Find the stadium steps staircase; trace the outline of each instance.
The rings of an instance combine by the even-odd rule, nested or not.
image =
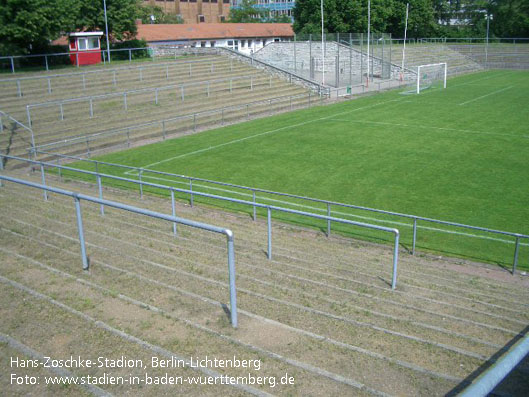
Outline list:
[[[184,101],[180,100],[181,93],[179,89],[173,92],[159,91],[159,105],[152,104],[154,93],[132,94],[127,96],[128,111],[123,111],[123,98],[110,98],[100,102],[94,101],[94,117],[89,118],[89,103],[74,103],[64,106],[65,119],[61,122],[59,108],[33,108],[32,113],[32,126],[34,131],[36,146],[76,137],[88,135],[210,110],[219,110],[226,107],[239,105],[281,97],[286,97],[281,101],[273,101],[272,105],[261,104],[245,109],[230,110],[224,119],[224,123],[230,123],[278,111],[306,105],[310,98],[289,99],[289,97],[309,93],[306,89],[271,76],[244,63],[220,55],[215,57],[203,59],[193,65],[192,77],[189,76],[189,64],[180,65],[173,63],[162,64],[152,72],[158,75],[149,79],[144,74],[144,81],[150,87],[158,87],[173,84],[203,83],[186,87]],[[38,93],[36,89],[33,95],[25,95],[19,99],[14,92],[3,97],[0,109],[26,124],[25,104],[38,103],[66,97],[62,91],[55,96],[56,89],[50,96],[45,92]],[[19,126],[4,119],[4,131],[8,132],[0,135],[0,146],[6,154],[25,155],[30,145],[30,134]],[[100,94],[133,88],[137,88],[133,79],[142,65],[128,68],[117,74],[118,87],[114,87],[110,81],[106,81],[111,75],[98,75],[103,80],[95,87],[87,87],[85,94]],[[188,132],[219,124],[221,117],[220,111],[213,115],[205,115],[194,121],[192,118],[168,124],[166,136],[184,131]],[[136,143],[163,135],[161,123],[156,127],[133,130],[129,143]],[[229,82],[215,82],[210,85],[210,97],[206,96],[206,81],[227,77],[244,78],[231,82],[232,90],[229,89]],[[116,143],[116,135],[103,139],[92,145],[94,149],[111,147]],[[65,154],[73,154],[83,152],[85,144],[83,140],[83,149],[74,146]],[[165,64],[169,69],[169,79],[165,78]],[[121,145],[125,140],[123,134],[117,140]],[[249,91],[250,75],[253,82],[253,89]],[[74,93],[78,87],[74,84],[70,88]],[[179,71],[170,69],[184,67]]]
[[[295,394],[309,394],[315,390],[336,394],[370,394],[443,395],[451,391],[526,328],[529,321],[527,281],[495,269],[468,264],[463,266],[441,259],[400,254],[398,289],[392,292],[388,285],[391,275],[391,248],[338,237],[327,238],[318,232],[273,221],[273,261],[266,260],[266,221],[260,218],[254,223],[248,214],[227,212],[200,204],[190,207],[186,201],[177,201],[176,215],[231,228],[235,236],[238,297],[240,314],[238,331],[232,330],[220,305],[228,301],[225,239],[178,225],[178,237],[172,235],[171,224],[106,208],[104,217],[99,214],[99,206],[83,203],[83,218],[91,269],[88,273],[81,270],[73,203],[72,199],[54,194],[45,202],[40,191],[8,183],[0,191],[0,241],[1,275],[38,291],[150,343],[191,355],[221,355],[247,357],[264,357],[267,375],[285,372],[296,376]],[[105,198],[170,214],[170,199],[149,195],[139,198],[136,192],[105,187]],[[502,388],[505,393],[528,387],[527,361]],[[97,196],[97,187],[88,183],[60,181],[48,173],[48,183]],[[37,339],[19,327],[11,335],[30,345]],[[25,169],[8,173],[39,182],[41,174]],[[53,332],[58,332],[49,317],[35,317]],[[10,290],[9,301],[18,302],[23,294]],[[66,273],[56,274],[48,266]],[[44,303],[46,313],[53,309]],[[163,316],[151,307],[163,310]],[[276,394],[282,389],[267,390]]]

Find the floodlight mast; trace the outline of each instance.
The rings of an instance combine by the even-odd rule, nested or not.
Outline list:
[[[103,0],[104,6],[104,12],[105,26],[105,30],[107,49],[108,60],[109,64],[111,62],[110,55],[109,39],[108,28],[107,15],[106,0]]]
[[[408,17],[409,7],[409,3],[407,3],[406,8],[405,28],[404,35],[404,42],[403,47],[402,58],[401,74],[400,76],[402,82],[403,80],[404,71],[405,57],[405,53],[407,34]]]
[[[321,35],[322,45],[322,85],[325,85],[325,52],[324,31],[324,23],[323,4],[323,0],[321,0],[321,31],[322,37]]]
[[[367,40],[367,78],[366,87],[369,87],[369,75],[370,71],[369,70],[370,64],[369,60],[370,52],[370,4],[371,4],[370,0],[368,0],[368,21]]]

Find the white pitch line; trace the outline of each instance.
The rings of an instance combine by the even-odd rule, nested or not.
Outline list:
[[[406,124],[385,122],[367,121],[358,120],[340,119],[330,119],[330,121],[338,121],[355,123],[359,123],[372,124],[393,126],[402,127],[417,128],[428,129],[432,129],[465,133],[483,135],[492,135],[510,137],[529,139],[529,135],[504,134],[485,131],[470,130],[450,128],[446,127],[438,127],[422,125],[412,125]]]
[[[141,168],[148,168],[167,162],[192,155],[216,149],[225,146],[240,142],[257,137],[267,135],[287,129],[297,127],[311,123],[328,119],[337,116],[351,113],[356,111],[370,108],[391,102],[401,101],[401,98],[380,102],[373,104],[338,113],[328,116],[306,121],[299,123],[286,126],[245,137],[226,142],[216,145],[186,153],[146,165]]]
[[[471,100],[460,103],[458,104],[461,106],[478,100],[507,90],[512,88],[515,86],[508,86],[510,87],[503,88],[501,89],[479,97],[475,98]]]

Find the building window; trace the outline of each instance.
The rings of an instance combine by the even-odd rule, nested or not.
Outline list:
[[[210,47],[215,47],[216,41],[210,41]]]
[[[202,48],[206,47],[206,41],[202,41],[201,44],[201,46]]]
[[[233,41],[232,40],[228,40],[227,45],[231,47],[233,47]]]
[[[87,39],[81,38],[82,39],[78,39],[79,50],[86,50],[87,48]]]
[[[99,39],[97,38],[90,38],[88,41],[88,49],[92,50],[93,49],[99,49]]]

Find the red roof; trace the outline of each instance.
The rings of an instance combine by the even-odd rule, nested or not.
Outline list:
[[[202,23],[200,24],[141,24],[137,26],[138,30],[136,37],[139,39],[144,39],[148,42],[184,40],[191,39],[211,39],[234,38],[273,37],[293,37],[294,33],[291,24],[287,23]]]

